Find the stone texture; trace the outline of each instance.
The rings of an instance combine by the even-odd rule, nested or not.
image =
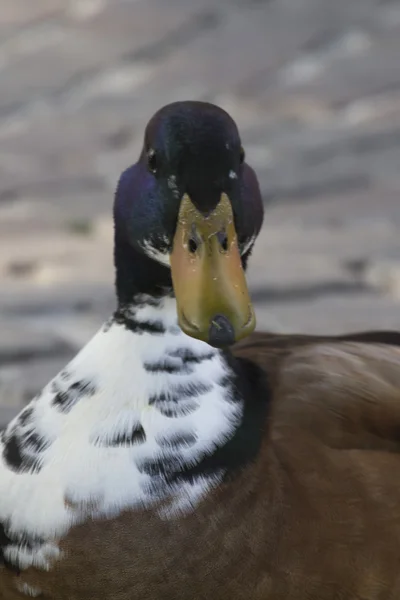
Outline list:
[[[8,421],[84,344],[114,308],[111,205],[119,172],[138,158],[145,122],[160,105],[185,97],[215,101],[230,111],[239,124],[249,162],[257,169],[266,204],[266,220],[248,273],[260,327],[279,328],[286,331],[337,332],[366,328],[400,328],[400,3],[393,0],[143,0],[0,0],[0,74],[3,89],[0,98],[0,425]]]

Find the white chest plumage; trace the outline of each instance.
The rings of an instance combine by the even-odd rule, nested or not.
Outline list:
[[[191,510],[210,488],[217,484],[224,473],[199,474],[189,480],[179,479],[179,472],[194,465],[233,435],[241,419],[243,408],[241,400],[233,392],[232,375],[221,353],[204,343],[188,337],[177,327],[175,299],[167,298],[159,302],[142,303],[109,321],[72,361],[8,427],[2,435],[0,454],[0,523],[3,533],[3,551],[5,559],[23,568],[33,564],[45,568],[57,551],[56,541],[66,534],[72,525],[91,517],[117,515],[122,509],[149,506],[164,499],[161,518],[172,518],[183,511]]]

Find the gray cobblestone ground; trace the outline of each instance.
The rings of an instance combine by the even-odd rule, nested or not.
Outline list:
[[[286,330],[328,332],[367,327],[400,327],[400,0],[12,0],[0,1],[0,423],[6,420],[62,366],[96,329],[113,307],[110,212],[115,182],[121,170],[136,159],[145,122],[157,107],[175,99],[196,98],[218,102],[232,113],[241,127],[249,161],[257,168],[268,211],[265,225],[249,274],[260,325]]]

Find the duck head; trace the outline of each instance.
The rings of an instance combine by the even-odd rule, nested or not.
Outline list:
[[[179,327],[187,334],[217,347],[228,346],[251,333],[255,326],[255,317],[246,282],[244,271],[255,240],[261,228],[263,217],[262,199],[255,174],[246,162],[237,126],[225,111],[214,105],[202,102],[186,101],[167,105],[155,114],[146,127],[143,148],[137,163],[123,173],[118,184],[114,206],[116,282],[119,304],[129,304],[137,294],[160,296],[173,293],[176,297]]]

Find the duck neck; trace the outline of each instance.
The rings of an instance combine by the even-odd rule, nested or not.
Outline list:
[[[118,304],[118,308],[123,308],[128,306],[135,302],[136,297],[145,295],[150,298],[159,299],[169,294],[172,294],[172,282],[170,269],[141,252],[132,246],[116,228],[115,236],[114,255],[114,260],[116,271],[116,281],[115,281]]]
[[[184,334],[178,325],[176,301],[173,292],[170,269],[141,252],[124,239],[116,227],[115,244],[116,286],[118,306],[110,323],[117,326],[119,331],[123,333],[125,352],[134,357],[138,372],[145,374],[148,386],[158,388],[159,381],[163,380],[161,397],[167,395],[163,392],[170,386],[186,380],[188,375],[193,398],[198,394],[194,382],[199,381],[198,389],[210,388],[208,380],[213,372],[212,366],[216,367],[214,382],[219,390],[219,382],[225,388],[228,382],[223,378],[229,373],[233,378],[233,372],[230,367],[228,354]]]

